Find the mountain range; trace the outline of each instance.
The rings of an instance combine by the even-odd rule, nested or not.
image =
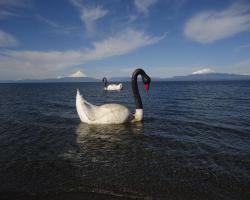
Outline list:
[[[227,73],[206,73],[204,74],[193,74],[182,76],[175,76],[170,78],[166,78],[152,77],[151,79],[154,81],[217,81],[236,80],[250,80],[250,75],[229,74]],[[110,81],[117,82],[124,82],[131,81],[131,77],[115,77],[110,79]]]
[[[237,80],[250,80],[250,75],[229,74],[227,73],[206,73],[204,74],[192,74],[184,76],[177,76],[169,78],[164,78],[154,77],[150,78],[154,81],[216,81]],[[96,78],[88,77],[64,77],[60,78],[42,79],[27,79],[14,81],[12,80],[8,80],[0,81],[0,83],[49,83],[70,82],[101,82],[101,80]],[[129,82],[131,81],[131,77],[114,77],[110,79],[109,78],[109,82]]]
[[[0,83],[52,83],[69,82],[100,82],[100,80],[95,78],[89,77],[61,77],[63,78],[59,78],[43,79],[27,79],[14,81],[12,80],[8,80],[0,81]]]
[[[250,80],[250,75],[241,75],[237,74],[221,73],[206,73],[204,74],[194,74],[183,76],[177,76],[170,78],[165,79],[163,80],[182,81],[213,81],[238,80]]]

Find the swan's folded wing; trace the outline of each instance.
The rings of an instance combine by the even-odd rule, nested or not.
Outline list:
[[[129,115],[129,111],[125,106],[118,104],[105,104],[100,106],[96,106],[88,102],[81,96],[79,91],[77,91],[76,106],[78,114],[80,117],[81,121],[88,123],[123,123],[127,120]]]
[[[93,105],[86,101],[83,101],[82,104],[83,109],[84,107],[86,117],[91,121],[105,121],[109,119],[118,118],[122,115],[124,114],[124,107],[119,105],[110,104],[106,104],[101,106],[97,106]]]
[[[105,105],[97,106],[96,115],[96,119],[103,121],[111,121],[113,122],[119,120],[123,121],[121,118],[125,120],[125,122],[129,115],[129,111],[125,106],[118,104],[103,104]]]
[[[82,101],[82,107],[84,108],[86,117],[91,121],[95,121],[96,119],[95,112],[96,114],[95,109],[96,111],[95,107],[97,107],[93,105],[86,101]]]

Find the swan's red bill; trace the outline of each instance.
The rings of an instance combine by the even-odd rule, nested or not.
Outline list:
[[[149,83],[145,83],[144,86],[147,92],[148,92],[149,88]]]

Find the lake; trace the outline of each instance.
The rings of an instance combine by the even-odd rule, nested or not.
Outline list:
[[[133,113],[135,108],[130,83],[124,83],[124,89],[119,92],[104,92],[102,83],[68,83],[0,84],[0,181],[0,195],[1,199],[104,199],[232,199],[250,199],[250,81],[206,81],[202,82],[152,82],[148,96],[141,84],[140,86],[145,116],[143,123],[116,125],[90,125],[81,123],[76,112],[75,103],[76,89],[79,88],[84,98],[90,102],[97,105],[111,102],[126,105]]]

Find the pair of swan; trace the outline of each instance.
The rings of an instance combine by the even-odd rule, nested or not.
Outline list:
[[[119,104],[106,104],[99,106],[94,105],[86,101],[81,95],[79,91],[80,90],[77,90],[76,101],[76,109],[81,121],[85,123],[92,124],[121,124],[125,123],[129,121],[131,115],[129,109],[123,105]],[[135,114],[133,116],[132,122],[138,122],[143,120],[143,107],[141,98],[138,87],[137,80],[138,75],[142,75],[142,80],[144,84],[146,91],[150,90],[149,89],[150,84],[151,80],[149,76],[141,69],[136,69],[133,74],[132,77],[132,89],[136,106]]]
[[[108,84],[107,79],[106,77],[103,78],[104,86],[104,90],[112,91],[115,90],[121,90],[123,88],[122,83],[116,84],[109,84],[108,86],[107,82]]]

